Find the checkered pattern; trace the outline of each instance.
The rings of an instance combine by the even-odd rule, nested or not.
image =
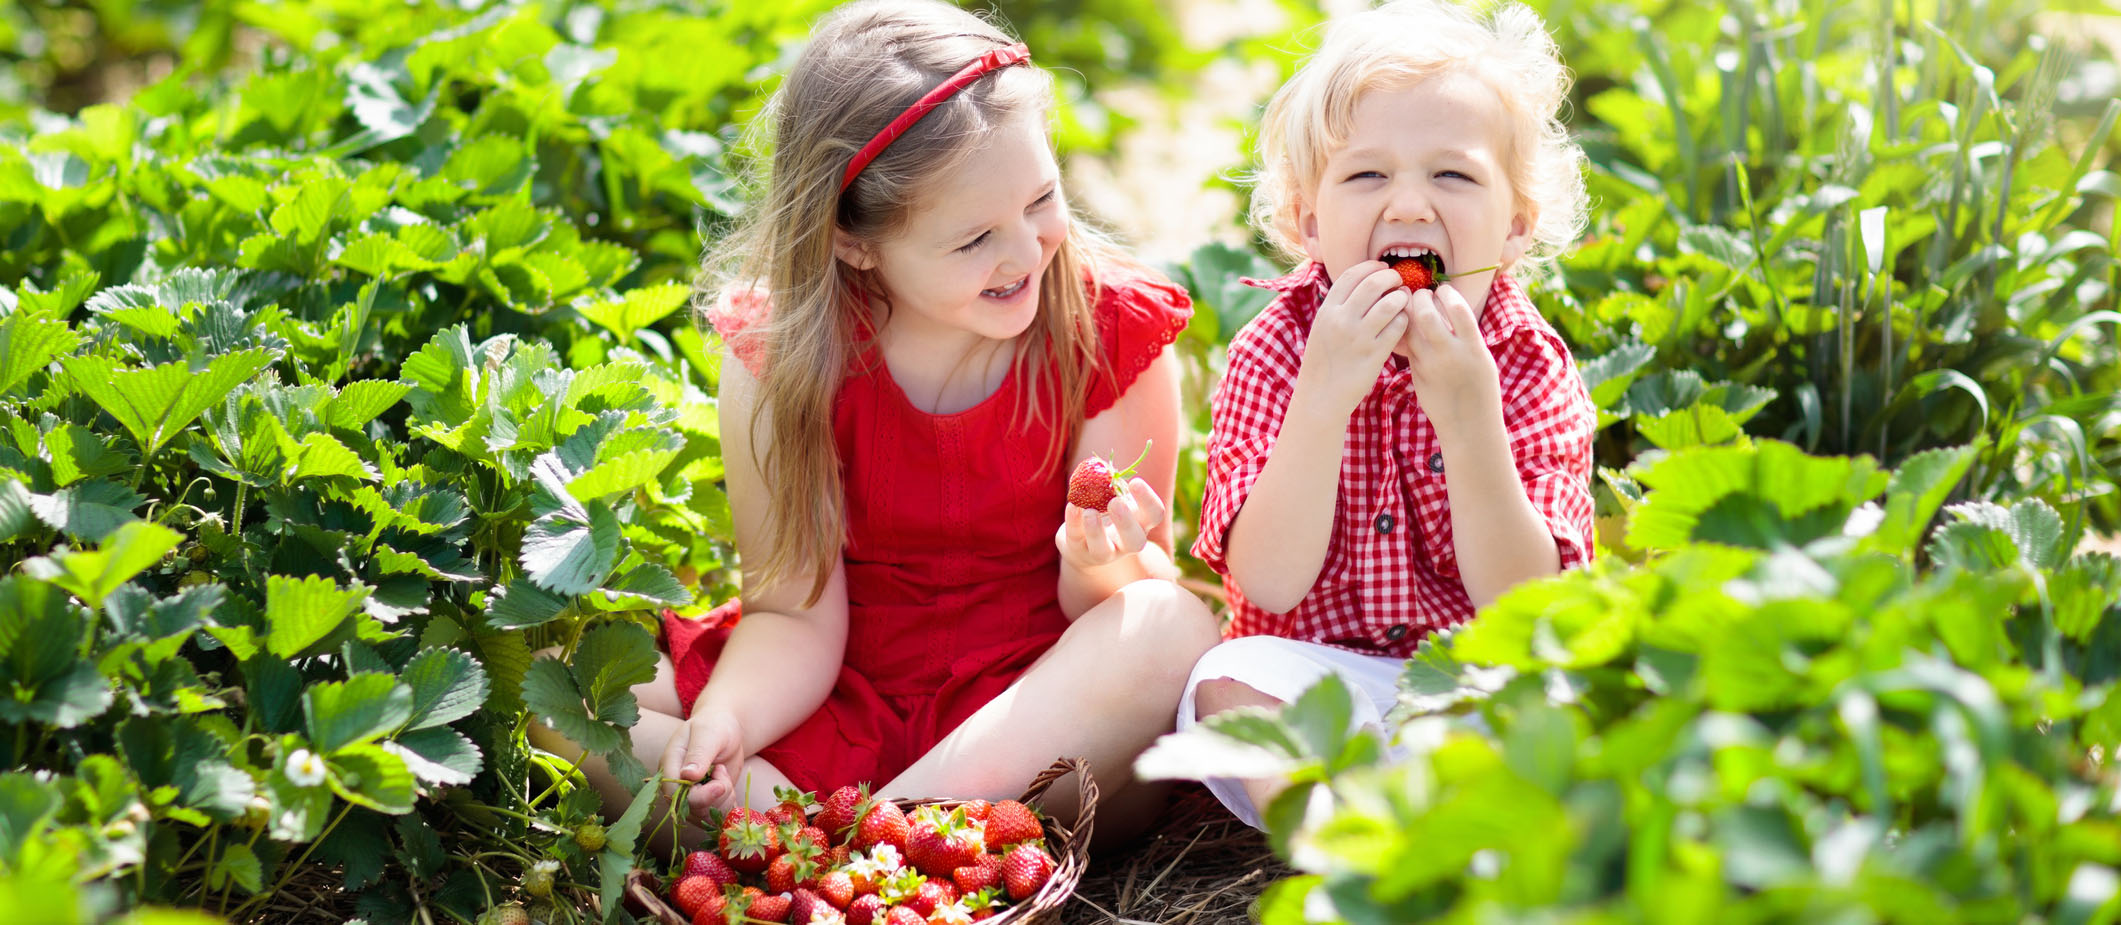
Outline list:
[[[1409,656],[1426,633],[1470,620],[1475,610],[1459,576],[1441,449],[1435,430],[1418,403],[1403,361],[1396,358],[1380,368],[1377,381],[1352,414],[1343,450],[1334,527],[1319,578],[1294,611],[1277,615],[1251,603],[1232,581],[1230,637],[1269,634],[1367,652]],[[1529,500],[1549,524],[1565,568],[1585,562],[1592,553],[1591,448],[1596,421],[1594,408],[1561,337],[1537,313],[1516,281],[1497,275],[1481,318],[1482,334],[1497,364],[1510,448]],[[1213,396],[1204,509],[1193,553],[1227,577],[1226,533],[1267,462],[1288,406],[1311,324],[1330,283],[1315,261],[1277,280],[1244,282],[1283,293],[1230,342],[1227,371]]]

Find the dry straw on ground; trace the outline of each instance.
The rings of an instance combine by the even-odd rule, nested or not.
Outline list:
[[[1188,784],[1176,792],[1163,824],[1152,829],[1131,847],[1113,854],[1095,856],[1069,903],[1062,908],[1061,925],[1223,925],[1250,921],[1249,908],[1269,884],[1293,873],[1270,851],[1262,834],[1231,817],[1202,787]]]

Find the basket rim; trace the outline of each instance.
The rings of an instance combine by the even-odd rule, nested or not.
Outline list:
[[[1099,792],[1086,757],[1060,757],[1031,781],[1017,801],[1029,804],[1039,801],[1061,777],[1076,773],[1080,812],[1072,825],[1063,825],[1049,816],[1042,815],[1042,825],[1057,854],[1055,871],[1034,895],[985,920],[985,925],[1024,925],[1043,920],[1071,897],[1089,865],[1089,846],[1093,832]],[[637,865],[626,877],[623,893],[625,898],[646,911],[649,918],[665,925],[690,925],[690,920],[662,898],[662,877]],[[952,798],[901,798],[891,801],[907,811],[924,806],[958,806],[972,801]]]

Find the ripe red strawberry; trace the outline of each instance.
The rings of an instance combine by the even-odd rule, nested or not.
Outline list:
[[[906,846],[906,858],[919,871],[933,877],[946,877],[956,868],[971,863],[974,853],[968,840],[970,833],[948,820],[940,824],[932,821],[924,820],[914,824],[910,830]]]
[[[695,915],[711,898],[717,900],[722,896],[722,885],[710,876],[694,874],[681,878],[672,890],[671,899],[681,912],[689,916]]]
[[[984,821],[988,817],[992,804],[988,801],[981,799],[974,799],[961,804],[960,808],[968,819]]]
[[[784,892],[776,894],[763,894],[753,901],[746,914],[751,919],[767,922],[789,922],[792,897]]]
[[[1027,841],[1043,841],[1043,830],[1036,813],[1023,803],[1013,800],[1005,800],[997,803],[990,809],[985,825],[984,841],[988,850],[999,854],[1008,846]]]
[[[851,785],[840,788],[827,797],[813,820],[813,824],[824,831],[834,844],[845,842],[851,834],[850,829],[856,819],[856,811],[868,797],[867,786],[858,787]]]
[[[707,895],[705,900],[692,915],[692,925],[725,925],[727,919],[726,912],[728,901],[725,893],[718,891]]]
[[[955,902],[957,897],[954,885],[938,880],[923,880],[913,895],[903,901],[902,905],[912,909],[924,918],[930,915],[940,906]]]
[[[1028,898],[1047,882],[1057,865],[1042,847],[1026,844],[1010,850],[1003,860],[1003,879],[1011,898],[1020,901]]]
[[[952,880],[963,893],[975,894],[983,890],[1001,886],[1001,876],[1002,862],[999,856],[992,854],[983,854],[978,856],[974,864],[957,868],[951,874]]]
[[[856,897],[847,908],[847,918],[849,925],[878,925],[883,921],[885,905],[881,897],[873,893]]]
[[[798,879],[798,867],[802,863],[800,858],[791,853],[785,853],[776,857],[769,865],[765,874],[766,891],[773,893],[786,893],[795,890]]]
[[[867,849],[879,844],[889,844],[900,850],[904,851],[909,831],[909,824],[904,812],[892,801],[873,797],[861,812],[853,842],[857,849]]]
[[[1418,257],[1400,257],[1390,258],[1388,266],[1399,274],[1404,285],[1413,290],[1434,289],[1438,284],[1441,273],[1441,260],[1433,254],[1424,254]]]
[[[783,847],[770,819],[763,814],[749,809],[741,808],[729,812],[719,839],[720,852],[731,867],[742,873],[757,874],[766,870],[773,858],[783,852]]]
[[[798,888],[791,892],[791,900],[787,921],[801,925],[808,925],[817,911],[830,909],[829,905],[816,893],[808,889]]]
[[[827,873],[818,879],[817,891],[822,898],[836,909],[847,910],[856,899],[856,891],[849,873],[835,870]]]
[[[925,925],[925,921],[922,915],[905,906],[893,906],[884,921],[886,925]]]
[[[721,857],[713,852],[701,850],[692,852],[685,858],[684,875],[705,875],[724,885],[737,883],[739,874]]]
[[[774,792],[780,803],[767,813],[778,822],[794,821],[799,826],[809,823],[808,809],[813,800],[814,794],[786,787],[775,787]]]
[[[1081,461],[1071,473],[1067,500],[1070,505],[1094,511],[1105,511],[1113,499],[1126,490],[1126,480],[1133,475],[1142,458],[1146,457],[1149,446],[1145,445],[1142,455],[1125,469],[1116,471],[1112,462],[1106,458],[1094,455]]]

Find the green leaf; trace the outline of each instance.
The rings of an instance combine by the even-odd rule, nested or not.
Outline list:
[[[1181,732],[1163,734],[1135,760],[1134,775],[1143,780],[1274,777],[1288,774],[1305,763],[1284,750],[1240,739],[1219,728],[1200,726]]]
[[[376,470],[334,437],[321,433],[311,433],[301,439],[298,453],[293,454],[294,462],[287,467],[282,483],[289,484],[298,479],[312,477],[347,477],[367,481],[377,481],[380,477]]]
[[[571,672],[557,659],[546,657],[533,662],[524,677],[521,690],[524,703],[536,717],[566,738],[593,753],[606,753],[624,746],[627,739],[621,730],[593,718]]]
[[[639,837],[650,806],[655,803],[654,795],[661,782],[660,778],[651,777],[639,786],[625,811],[606,831],[606,845],[600,856],[601,903],[606,912],[605,923],[617,923],[622,905],[618,895],[628,874],[635,868],[634,847]]]
[[[618,579],[607,584],[602,594],[612,607],[638,608],[644,605],[683,606],[691,604],[694,596],[669,570],[655,563],[645,562]]]
[[[665,450],[642,450],[622,454],[604,461],[569,481],[566,486],[569,495],[585,503],[623,492],[629,492],[655,482],[661,472],[678,454],[678,449]]]
[[[621,537],[619,524],[609,508],[599,502],[589,506],[587,524],[558,513],[540,517],[524,534],[519,559],[531,579],[541,587],[560,594],[585,594],[598,588],[617,562]]]
[[[41,520],[31,509],[35,497],[22,482],[10,477],[0,479],[0,543],[23,536],[35,524]]]
[[[505,587],[489,591],[486,623],[495,630],[516,630],[544,624],[557,618],[567,611],[568,600],[545,592],[527,580],[518,578]]]
[[[1698,446],[1724,444],[1738,437],[1743,432],[1738,423],[1722,408],[1702,402],[1658,415],[1636,415],[1633,420],[1636,431],[1660,449],[1675,450]]]
[[[412,812],[415,804],[416,781],[402,758],[376,745],[355,743],[334,752],[326,758],[329,771],[327,778],[332,792],[350,803],[394,815]]]
[[[278,353],[258,348],[215,356],[204,370],[194,371],[179,361],[143,369],[120,369],[115,359],[99,356],[72,357],[60,362],[70,375],[74,388],[95,401],[136,436],[144,457],[152,457],[156,450],[190,424],[205,408],[223,401],[230,392],[272,363]]]
[[[404,728],[414,730],[446,725],[475,712],[487,700],[488,682],[484,670],[471,656],[457,649],[439,648],[423,651],[404,667],[401,677],[412,693],[412,710]]]
[[[223,890],[232,882],[245,892],[255,894],[263,888],[263,874],[259,859],[248,845],[237,842],[226,845],[207,873],[209,887],[214,890]]]
[[[134,461],[126,454],[111,450],[102,436],[77,424],[66,423],[53,428],[43,436],[46,458],[51,462],[54,485],[65,486],[87,478],[98,478],[129,471]]]
[[[1345,681],[1338,674],[1327,674],[1284,708],[1283,717],[1306,747],[1310,755],[1325,757],[1339,754],[1351,733],[1353,697]]]
[[[1975,447],[1964,446],[1929,450],[1909,457],[1893,475],[1888,485],[1883,519],[1872,535],[1871,546],[1894,555],[1901,555],[1914,548],[1942,504],[1967,473],[1976,456]]]
[[[450,728],[428,728],[410,732],[391,742],[383,743],[382,747],[402,760],[410,771],[424,783],[443,786],[469,784],[482,768],[482,753],[471,740]]]
[[[148,500],[120,483],[99,479],[80,483],[47,496],[30,494],[29,507],[39,520],[77,539],[89,542],[100,542],[123,525],[139,521],[132,511]]]
[[[358,430],[364,427],[372,420],[399,402],[414,387],[410,383],[385,380],[362,380],[349,384],[338,392],[329,405],[329,426],[335,429]]]
[[[328,757],[347,745],[369,741],[398,729],[413,713],[413,692],[390,675],[377,672],[361,672],[343,681],[319,683],[308,689],[303,696],[303,709],[308,735],[318,751]]]
[[[42,319],[23,314],[16,314],[0,320],[0,395],[8,392],[61,354],[69,353],[79,345],[79,338],[63,319]]]
[[[359,581],[342,590],[332,579],[314,575],[301,578],[273,575],[267,577],[267,647],[277,656],[288,659],[327,637],[358,609],[372,589]]]
[[[34,577],[51,582],[76,595],[93,608],[100,608],[104,599],[137,574],[158,562],[181,542],[183,536],[157,524],[135,521],[118,527],[107,536],[98,551],[68,551],[23,562],[24,571]]]
[[[678,283],[666,283],[660,285],[628,291],[622,299],[601,301],[579,310],[583,317],[611,331],[622,340],[630,339],[636,330],[650,326],[686,304],[691,294],[689,286]]]
[[[27,773],[8,772],[0,774],[0,862],[11,867],[16,864],[26,841],[46,829],[46,824],[64,804],[64,799],[55,787]]]

